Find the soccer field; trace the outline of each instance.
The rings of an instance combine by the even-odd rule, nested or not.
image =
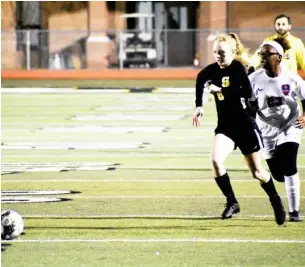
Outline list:
[[[226,163],[242,212],[229,220],[219,220],[226,201],[214,181],[209,158],[209,153],[216,123],[216,113],[213,101],[207,101],[200,129],[191,126],[194,108],[194,92],[180,92],[165,93],[161,90],[150,93],[133,93],[97,91],[91,92],[78,91],[62,94],[58,93],[40,94],[38,90],[36,94],[22,93],[2,94],[2,175],[1,184],[2,210],[15,210],[23,216],[25,224],[25,233],[14,241],[2,241],[2,267],[21,267],[117,266],[169,266],[173,267],[216,266],[305,266],[305,222],[297,223],[286,222],[282,227],[275,223],[271,206],[259,183],[252,178],[239,151],[234,151]],[[305,198],[305,148],[301,145],[299,153],[299,171],[301,179],[301,211],[304,216]],[[275,182],[277,189],[281,193],[287,212],[287,202],[283,184]]]

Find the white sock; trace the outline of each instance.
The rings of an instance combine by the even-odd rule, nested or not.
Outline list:
[[[296,175],[288,176],[284,176],[285,178],[285,187],[288,200],[289,212],[295,211],[293,210],[299,211],[300,199],[300,179],[298,173],[294,174]]]

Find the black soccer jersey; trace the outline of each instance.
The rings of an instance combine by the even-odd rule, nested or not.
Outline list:
[[[225,126],[232,125],[239,125],[241,126],[245,124],[254,123],[248,111],[247,101],[252,95],[252,89],[245,68],[239,61],[233,60],[231,64],[226,68],[221,69],[217,63],[210,64],[197,74],[196,87],[196,107],[202,106],[202,100],[205,84],[208,82],[222,88],[222,92],[214,93],[218,118],[218,125]]]

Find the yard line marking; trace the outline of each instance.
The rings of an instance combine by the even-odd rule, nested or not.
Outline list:
[[[120,166],[116,166],[116,169],[127,170],[137,170],[135,171],[144,170],[148,170],[152,171],[156,170],[163,171],[211,171],[211,167],[209,166],[200,166],[188,167],[190,166],[184,167],[183,166],[177,167],[160,167],[150,166],[134,167]],[[239,171],[244,172],[242,171],[249,172],[248,168],[244,167],[230,167],[232,168],[227,168],[228,171]],[[299,169],[301,169],[304,167],[302,166],[298,166]],[[94,170],[94,168],[89,169],[92,170]]]
[[[97,120],[106,121],[117,120],[138,121],[166,121],[171,120],[169,121],[176,120],[180,120],[186,117],[183,115],[165,115],[167,114],[161,115],[153,115],[149,114],[141,115],[133,115],[113,114],[109,114],[107,115],[81,115],[75,116],[71,119],[74,120]]]
[[[130,152],[120,153],[116,152],[117,153],[107,154],[107,157],[131,157],[129,156],[138,157],[210,157],[211,153],[200,153],[202,154],[196,153],[183,153],[167,154],[162,152],[154,153],[144,153]],[[24,155],[16,154],[2,154],[2,157],[18,157],[22,158],[33,157],[42,157],[46,158],[59,157],[95,157],[98,155],[96,154],[91,154],[79,153],[74,155],[68,154],[64,154],[60,153],[62,154],[28,154]],[[232,157],[241,157],[242,159],[242,155],[236,152],[234,152],[229,156]],[[300,154],[299,152],[298,156],[305,156],[305,154]]]
[[[114,143],[109,142],[105,143],[97,142],[76,142],[72,143],[66,142],[18,142],[14,143],[1,143],[1,150],[7,150],[22,149],[26,150],[37,149],[57,149],[55,150],[61,149],[65,150],[70,149],[94,149],[92,150],[99,149],[124,149],[141,148],[146,145],[146,143],[134,142],[112,142]]]
[[[48,127],[44,127],[40,129],[36,130],[36,132],[44,132],[71,133],[151,133],[164,132],[168,130],[168,128],[166,127],[120,127],[102,126],[88,125],[84,125],[86,126],[82,126],[60,127],[53,127],[55,128]]]
[[[68,201],[72,199],[66,198],[56,198],[38,197],[21,197],[11,196],[13,197],[5,196],[1,196],[1,203],[9,204],[14,203],[34,203],[51,202],[55,202]]]
[[[39,195],[54,195],[65,194],[69,194],[82,193],[78,191],[64,190],[2,190],[1,192],[1,196],[21,196],[28,195],[26,196]]]
[[[173,180],[163,179],[125,179],[127,180],[121,179],[69,179],[19,179],[11,180],[13,179],[5,180],[2,179],[1,182],[4,183],[8,183],[29,182],[97,182],[101,183],[106,182],[104,183],[119,182],[158,182],[156,183],[165,182],[163,183],[170,182],[211,182],[215,183],[215,180],[210,180],[194,179],[190,180],[184,179],[177,179]],[[246,180],[242,179],[231,179],[232,182],[252,182],[257,183],[257,180],[253,179],[254,178],[250,178]],[[304,182],[305,180],[301,180],[299,181]]]
[[[195,91],[195,87],[183,87],[179,88],[175,87],[159,87],[153,92],[156,93],[186,93],[194,93]]]
[[[2,174],[11,174],[25,172],[58,172],[77,171],[107,171],[114,170],[117,168],[113,166],[97,166],[87,167],[81,166],[79,167],[66,167],[68,168],[62,167],[43,167],[19,168],[8,168],[3,170],[2,168],[1,173]]]
[[[223,239],[217,239],[195,238],[149,238],[145,239],[137,238],[139,239],[125,238],[116,238],[114,239],[24,239],[6,240],[1,242],[6,243],[107,243],[111,242],[136,243],[177,243],[175,242],[184,243],[273,243],[300,244],[304,244],[305,240],[300,240],[268,239],[229,239],[231,238]]]
[[[210,153],[205,153],[196,155],[192,154],[165,154],[161,152],[161,154],[157,153],[151,153],[147,154],[143,153],[136,154],[132,152],[133,153],[122,153],[110,154],[112,155],[107,154],[107,157],[116,157],[120,156],[131,157],[129,156],[138,157],[210,157]],[[2,153],[2,157],[20,157],[24,158],[31,157],[45,157],[43,158],[52,157],[95,157],[98,155],[94,154],[82,154],[78,153],[77,155],[61,154],[55,154],[49,155],[51,154],[45,155],[41,154],[21,155],[11,155],[13,154],[7,155],[3,155]],[[242,157],[242,155],[238,154],[232,154],[229,156],[237,156]]]
[[[60,215],[54,214],[56,215],[23,215],[21,216],[28,219],[32,218],[33,219],[42,219],[46,218],[53,219],[85,219],[89,218],[96,219],[122,219],[120,218],[129,219],[137,219],[135,218],[144,219],[148,218],[155,219],[191,219],[203,219],[212,218],[210,219],[220,218],[219,214],[211,215],[178,215],[172,214],[174,215],[162,214],[127,214],[129,215],[123,214],[112,214],[90,215]],[[268,214],[264,215],[250,214],[248,215],[238,215],[238,217],[234,217],[233,220],[236,220],[246,218],[274,218],[274,215]]]
[[[129,111],[140,111],[144,110],[155,111],[165,111],[163,110],[170,111],[193,111],[193,107],[189,105],[182,106],[184,105],[178,106],[166,106],[162,107],[154,106],[146,106],[142,104],[130,104],[132,105],[120,106],[112,106],[96,107],[95,109],[96,111],[100,111],[103,110],[103,111],[107,110],[115,111],[119,110],[120,111],[124,110]],[[216,123],[212,124],[215,125],[215,124]]]
[[[120,165],[120,163],[114,162],[116,163],[98,162],[27,162],[29,163],[21,162],[6,162],[8,163],[2,162],[1,165],[2,168],[6,168],[23,167],[56,167],[54,166],[61,167],[67,167],[92,166],[99,166]]]
[[[224,198],[224,196],[177,196],[130,196],[126,195],[124,196],[72,196],[69,198],[74,199],[164,199],[208,199],[213,198],[211,199],[218,198]],[[269,196],[237,196],[240,198],[266,198]],[[283,196],[282,198],[287,198],[287,196]],[[305,199],[305,197],[300,197],[301,199]]]
[[[33,162],[31,163],[1,163],[1,174],[8,174],[16,172],[35,172],[54,171],[58,172],[67,171],[72,171],[95,170],[115,170],[121,163],[89,162],[84,162],[86,163],[80,162]]]
[[[176,171],[210,171],[213,169],[209,166],[203,166],[185,167],[181,167],[183,166],[177,167],[152,167],[148,166],[136,167],[131,167],[123,166],[119,168],[125,170],[162,170],[167,171],[171,170]],[[241,171],[250,172],[248,168],[246,167],[227,167],[226,170],[229,171]],[[305,166],[298,166],[298,170],[303,169],[305,168]]]

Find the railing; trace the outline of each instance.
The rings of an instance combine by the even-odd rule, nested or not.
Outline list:
[[[274,29],[232,29],[228,30],[214,29],[197,29],[195,30],[158,30],[143,34],[138,34],[134,32],[106,31],[108,32],[96,31],[54,31],[36,30],[2,31],[1,36],[1,41],[2,69],[86,69],[109,68],[132,68],[163,67],[188,67],[193,66],[194,58],[197,57],[201,66],[208,64],[213,61],[212,54],[212,45],[215,34],[222,32],[229,31],[237,33],[243,43],[250,53],[254,52],[261,43],[264,38],[274,34]],[[298,28],[291,31],[292,34],[305,41],[305,28]]]

